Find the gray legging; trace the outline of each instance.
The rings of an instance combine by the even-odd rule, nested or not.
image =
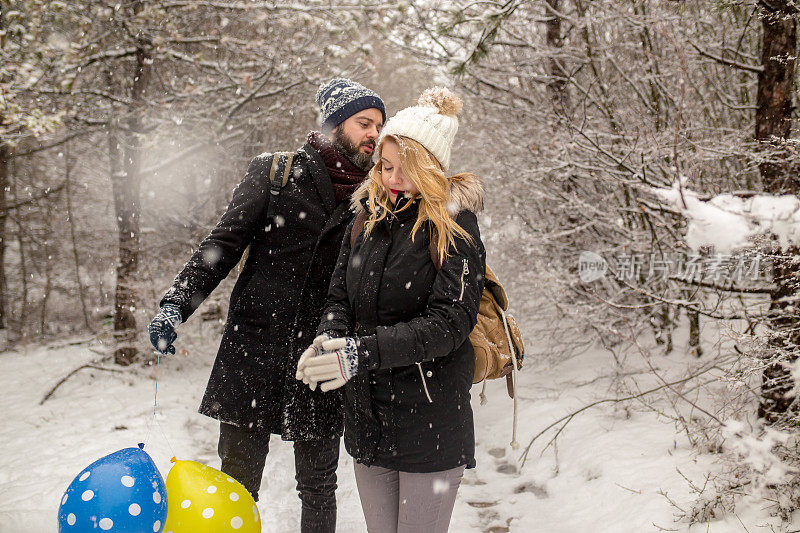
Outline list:
[[[407,473],[375,466],[368,467],[354,462],[355,475],[359,494],[369,533],[447,533],[457,492],[466,466],[461,466],[448,470],[429,473]]]

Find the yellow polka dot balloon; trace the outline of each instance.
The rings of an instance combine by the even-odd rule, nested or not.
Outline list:
[[[177,460],[173,457],[173,465],[166,479],[168,510],[164,533],[261,533],[261,524],[259,511],[251,495],[239,482],[222,472],[194,461]]]

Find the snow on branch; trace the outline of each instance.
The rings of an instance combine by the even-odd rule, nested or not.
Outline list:
[[[272,12],[283,11],[312,13],[316,12],[349,11],[362,8],[365,6],[344,3],[339,5],[331,4],[310,5],[305,3],[295,3],[277,4],[273,2],[239,2],[204,0],[174,0],[161,3],[159,7],[164,9],[190,7],[195,8],[199,6],[232,11],[265,11]],[[376,10],[380,9],[395,8],[396,4],[388,2],[380,4],[370,4],[369,7]]]
[[[688,225],[685,240],[687,245],[695,251],[704,246],[713,246],[718,253],[729,253],[737,249],[753,246],[753,238],[762,235],[770,235],[776,238],[780,246],[784,248],[800,244],[800,199],[795,195],[786,195],[776,196],[765,194],[758,194],[747,197],[729,193],[717,195],[709,199],[705,199],[696,192],[686,188],[686,179],[682,178],[680,182],[674,183],[671,188],[652,188],[651,191],[666,205],[676,209],[687,219]]]

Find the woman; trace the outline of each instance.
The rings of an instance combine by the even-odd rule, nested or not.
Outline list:
[[[473,174],[446,175],[461,102],[450,90],[436,87],[422,94],[417,106],[400,111],[384,126],[375,155],[376,163],[364,184],[352,196],[357,215],[343,241],[317,338],[298,363],[298,378],[326,391],[347,384],[345,391],[345,448],[355,459],[355,476],[369,532],[446,532],[464,469],[474,467],[474,435],[470,396],[475,357],[468,336],[476,322],[485,268],[485,254],[475,214],[482,208],[482,186]]]

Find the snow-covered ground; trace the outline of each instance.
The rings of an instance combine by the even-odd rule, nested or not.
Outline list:
[[[619,404],[602,404],[575,416],[559,436],[554,446],[544,447],[554,434],[548,433],[534,443],[524,466],[520,467],[520,452],[510,448],[512,402],[505,393],[505,383],[498,381],[488,384],[489,404],[480,406],[478,386],[473,389],[478,468],[466,472],[458,497],[450,530],[454,532],[639,533],[664,530],[719,533],[769,531],[769,523],[777,524],[754,504],[737,511],[737,515],[693,527],[675,521],[675,510],[663,493],[679,506],[690,506],[693,497],[685,477],[702,484],[704,473],[715,469],[715,456],[697,454],[687,443],[686,437],[651,411],[621,408]],[[182,332],[177,345],[189,353],[162,360],[158,370],[158,402],[155,422],[152,414],[156,368],[134,367],[115,372],[84,368],[64,382],[50,399],[39,405],[45,394],[72,369],[98,358],[94,340],[72,345],[67,341],[0,353],[0,412],[4,413],[0,431],[0,533],[45,533],[57,531],[57,509],[62,492],[81,469],[101,456],[142,441],[166,479],[172,455],[220,467],[216,451],[217,423],[196,413],[219,339],[210,331],[202,332],[190,322]],[[520,443],[523,449],[536,434],[557,419],[593,401],[614,396],[611,356],[598,348],[559,363],[530,357],[520,377]],[[292,445],[273,438],[259,503],[265,533],[298,531],[300,505],[294,490]],[[339,469],[339,532],[365,532],[350,458],[343,449]],[[679,368],[688,361],[679,338],[674,355],[657,357],[659,366]]]

